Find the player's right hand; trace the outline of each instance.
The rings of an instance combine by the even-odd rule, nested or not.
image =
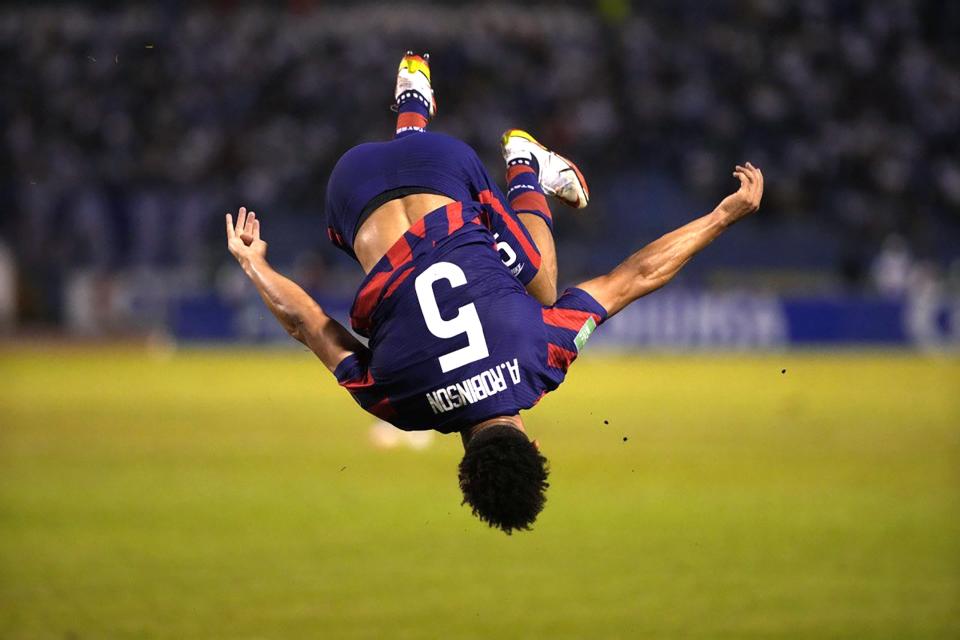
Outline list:
[[[230,252],[242,265],[254,259],[265,259],[268,244],[260,238],[260,222],[253,211],[247,212],[246,207],[241,207],[237,215],[236,225],[234,225],[232,214],[226,213],[226,220],[227,245]]]
[[[763,192],[764,180],[760,170],[747,161],[745,166],[737,165],[732,175],[740,180],[740,187],[737,192],[726,197],[717,208],[724,213],[730,224],[756,211],[759,207]]]

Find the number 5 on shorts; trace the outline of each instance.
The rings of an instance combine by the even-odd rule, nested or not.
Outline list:
[[[465,333],[468,341],[468,345],[437,358],[444,373],[487,357],[489,353],[482,327],[474,303],[459,307],[457,316],[449,320],[442,319],[432,285],[439,280],[447,280],[453,288],[465,285],[467,281],[464,271],[455,264],[447,262],[433,263],[415,279],[415,288],[422,313],[428,329],[434,336],[443,339],[449,339]]]

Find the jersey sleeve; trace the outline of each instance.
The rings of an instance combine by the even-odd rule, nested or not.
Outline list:
[[[363,409],[381,419],[390,422],[395,417],[396,413],[387,396],[380,388],[369,369],[369,353],[353,353],[343,359],[336,367],[334,374],[339,384],[349,392],[353,398]]]
[[[546,340],[546,375],[554,388],[562,382],[569,367],[576,358],[593,332],[607,318],[607,311],[591,296],[580,288],[570,288],[565,291],[552,306],[543,308],[542,315]]]

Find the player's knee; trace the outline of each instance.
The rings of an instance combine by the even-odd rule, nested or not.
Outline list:
[[[543,508],[546,500],[547,479],[549,471],[547,461],[523,432],[510,425],[493,425],[483,429],[467,443],[465,454],[459,466],[459,480],[465,503],[471,506],[473,514],[491,526],[499,528],[508,534],[515,530],[528,530]]]
[[[542,305],[547,306],[552,306],[557,302],[558,296],[556,286],[545,290],[541,297],[540,301]]]
[[[554,264],[549,268],[548,277],[548,284],[547,288],[549,297],[552,298],[549,303],[551,305],[555,303],[558,296],[557,291],[557,279],[558,277],[556,264]]]
[[[526,288],[529,294],[536,298],[539,303],[545,306],[552,306],[556,301],[558,296],[556,282],[556,273],[551,273],[541,270]]]

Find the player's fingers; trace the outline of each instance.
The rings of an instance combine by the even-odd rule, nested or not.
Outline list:
[[[751,195],[751,199],[758,203],[762,194],[762,187],[757,177],[752,183],[750,193]]]
[[[255,219],[253,226],[253,236],[255,240],[260,240],[260,223],[259,219]]]
[[[751,167],[755,183],[759,186],[762,186],[762,174],[759,169],[755,167]]]
[[[255,219],[255,212],[251,211],[247,215],[244,226],[244,233],[247,235],[251,235],[253,232],[253,227]]]
[[[241,234],[244,226],[246,215],[246,210],[243,206],[238,210],[236,222],[234,230],[236,235]]]
[[[746,166],[746,171],[751,178],[748,194],[750,200],[754,208],[758,207],[762,196],[763,188],[762,175],[758,169],[747,161]]]
[[[745,187],[749,186],[749,181],[746,174],[742,169],[738,167],[734,172],[733,175],[740,181],[741,187]]]
[[[233,224],[232,216],[229,212],[226,215],[226,231],[228,239],[235,237],[235,234]]]

